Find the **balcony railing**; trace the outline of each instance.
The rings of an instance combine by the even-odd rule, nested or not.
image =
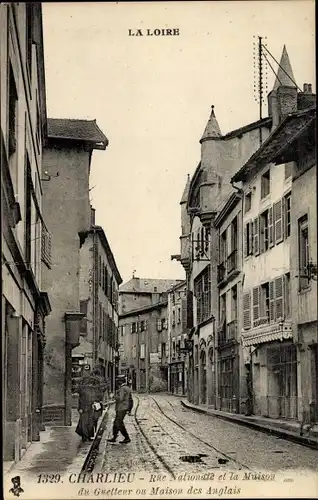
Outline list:
[[[229,254],[229,255],[226,259],[226,261],[221,262],[218,266],[217,271],[218,269],[218,283],[222,282],[225,279],[234,271],[237,269],[237,257],[238,253],[236,249]]]

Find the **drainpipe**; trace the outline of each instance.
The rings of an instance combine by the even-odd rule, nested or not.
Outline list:
[[[244,363],[241,362],[244,360],[243,349],[242,347],[242,352],[243,360],[239,356],[239,376],[238,399],[239,399],[238,406],[239,414],[241,409],[242,385],[241,381],[246,380],[245,373],[241,373],[244,372]],[[241,266],[241,271],[243,277],[244,275],[243,267],[244,265],[244,233],[243,210],[243,205],[242,205],[240,221],[241,245],[240,244],[241,252],[240,260]],[[234,189],[236,189],[241,198],[243,199],[244,190],[235,185],[233,180],[231,179],[230,183]],[[244,277],[240,280],[241,290],[241,296],[243,296],[243,291]],[[243,388],[247,389],[245,382]],[[242,326],[239,323],[238,326]]]

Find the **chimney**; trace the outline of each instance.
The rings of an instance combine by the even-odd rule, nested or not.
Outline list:
[[[297,106],[298,110],[303,110],[312,107],[316,102],[316,95],[312,93],[312,84],[307,83],[303,83],[303,92],[298,93]]]

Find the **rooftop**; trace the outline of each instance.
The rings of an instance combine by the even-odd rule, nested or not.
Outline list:
[[[299,111],[289,114],[268,137],[261,146],[231,179],[234,182],[245,181],[249,174],[256,168],[260,169],[266,164],[274,162],[283,150],[303,133],[316,117],[316,107],[312,107],[306,110]]]
[[[121,285],[119,291],[120,293],[124,292],[129,293],[161,293],[165,292],[174,286],[178,284],[183,282],[183,280],[161,279],[153,279],[133,277],[127,282]]]
[[[95,120],[90,120],[55,118],[48,118],[48,138],[50,139],[69,140],[79,142],[91,143],[94,144],[94,149],[100,149],[104,150],[108,145],[108,140],[98,126]]]

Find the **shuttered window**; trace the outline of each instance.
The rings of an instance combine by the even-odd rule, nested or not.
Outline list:
[[[275,321],[275,288],[274,281],[270,281],[269,284],[269,313],[270,321],[271,323]]]
[[[246,331],[247,330],[251,328],[251,295],[250,291],[243,293],[243,327]]]
[[[274,235],[273,213],[273,207],[269,207],[268,212],[268,224],[269,242],[269,248],[273,247],[275,243],[274,240],[275,236]]]
[[[275,243],[277,244],[283,241],[283,204],[282,200],[280,200],[274,204],[273,209],[274,221],[275,239]]]
[[[257,326],[259,325],[260,311],[260,287],[256,286],[258,287],[253,288],[253,326]]]
[[[254,255],[258,256],[260,252],[259,243],[259,217],[258,217],[254,219],[253,228],[253,240],[254,244],[253,245]]]
[[[284,316],[284,287],[283,276],[282,276],[275,278],[275,301],[276,317],[276,321],[282,320]]]

